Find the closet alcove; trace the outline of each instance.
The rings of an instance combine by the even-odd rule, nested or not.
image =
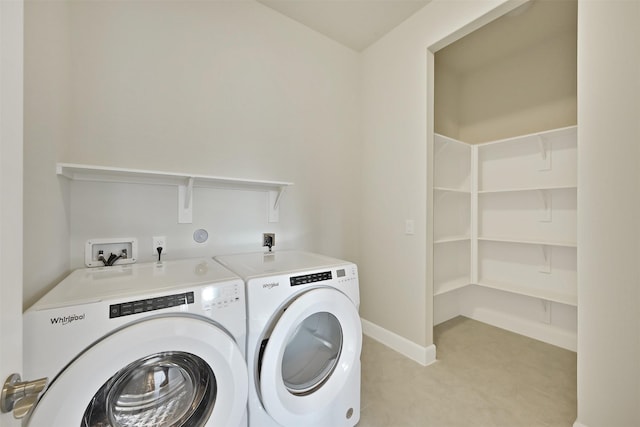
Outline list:
[[[529,2],[434,53],[434,138],[428,153],[433,161],[433,179],[428,185],[429,208],[433,222],[433,232],[427,243],[433,246],[429,269],[434,291],[434,325],[461,315],[575,351],[577,347],[577,191],[577,1],[535,1]]]

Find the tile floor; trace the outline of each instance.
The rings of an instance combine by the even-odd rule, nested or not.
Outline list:
[[[426,368],[368,337],[364,337],[362,357],[362,385],[361,418],[358,427],[533,427],[571,427],[576,417],[576,354],[572,352],[466,318],[459,316],[436,327],[434,334],[438,361]]]

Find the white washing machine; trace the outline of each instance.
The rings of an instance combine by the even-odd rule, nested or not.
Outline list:
[[[240,278],[210,259],[192,259],[76,270],[24,313],[24,373],[31,378],[48,377],[50,382],[26,420],[27,427],[206,426],[247,426],[246,414],[248,378],[244,352],[246,327],[244,283]]]
[[[359,292],[357,268],[355,264],[310,253],[292,251],[285,252],[240,254],[214,257],[245,280],[247,299],[247,361],[249,373],[249,425],[253,427],[353,427],[360,419],[360,358],[362,342],[362,332],[359,314]]]

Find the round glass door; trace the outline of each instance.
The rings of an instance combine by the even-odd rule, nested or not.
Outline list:
[[[189,427],[238,426],[246,415],[248,375],[244,356],[233,338],[217,324],[200,317],[182,314],[171,316],[157,316],[128,324],[97,341],[83,351],[56,376],[37,402],[26,423],[30,427],[73,426],[114,427],[122,426]]]
[[[285,310],[278,314],[266,328],[269,333],[268,339],[260,340],[260,355],[256,361],[257,383],[260,399],[266,412],[280,425],[323,427],[330,424],[323,416],[329,406],[338,404],[337,399],[342,399],[345,388],[357,381],[359,386],[360,355],[362,340],[362,333],[360,319],[356,306],[344,293],[332,288],[316,288],[302,293],[293,299]]]
[[[302,321],[297,327],[286,344],[282,362],[282,372],[283,380],[288,391],[295,395],[304,395],[312,392],[321,386],[333,372],[341,352],[343,336],[342,329],[338,320],[332,313],[320,312],[313,314]]]
[[[166,352],[152,355],[134,362],[120,370],[105,383],[91,400],[83,416],[81,427],[123,427],[128,426],[151,427],[182,427],[202,425],[209,416],[214,405],[217,390],[215,377],[212,370],[201,358],[187,352]]]

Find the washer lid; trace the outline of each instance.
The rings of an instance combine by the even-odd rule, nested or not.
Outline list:
[[[349,264],[348,262],[312,253],[297,251],[281,251],[269,253],[260,252],[240,254],[219,256],[215,257],[215,259],[239,275],[246,280],[250,278],[284,274],[329,267],[332,266]]]
[[[260,362],[259,391],[264,408],[274,420],[283,425],[311,425],[326,408],[334,403],[357,368],[362,346],[362,330],[358,312],[349,298],[335,289],[319,288],[304,293],[288,306],[277,321],[267,343]]]
[[[140,382],[143,371],[152,375],[145,377],[150,381],[159,381],[158,390],[162,389],[169,401],[177,403],[175,419],[185,416],[196,420],[200,417],[207,422],[192,424],[200,426],[238,425],[246,411],[248,376],[244,358],[235,342],[214,323],[193,317],[179,316],[163,316],[148,319],[128,326],[106,337],[87,349],[76,358],[53,380],[36,405],[28,421],[28,427],[83,426],[83,418],[95,400],[101,400],[100,393],[106,392],[108,396],[104,405],[97,404],[91,411],[112,412],[106,419],[114,419],[127,416],[126,412],[132,408],[145,409],[148,415],[153,415],[163,410],[163,396],[153,396],[154,387]],[[203,406],[200,413],[194,414],[189,412],[188,405],[181,404],[176,394],[183,394],[185,399],[206,404],[206,399],[214,397],[215,401],[212,408]],[[207,378],[215,378],[216,394],[206,391]],[[119,400],[109,404],[111,397]],[[148,393],[139,392],[145,387]],[[198,378],[199,385],[193,378]],[[164,427],[163,423],[155,426]]]
[[[73,272],[28,310],[39,310],[48,308],[84,304],[101,301],[107,299],[124,297],[136,295],[145,295],[161,290],[165,290],[232,281],[240,281],[238,276],[219,264],[208,258],[173,260],[157,263],[146,263],[117,266],[80,269]]]

